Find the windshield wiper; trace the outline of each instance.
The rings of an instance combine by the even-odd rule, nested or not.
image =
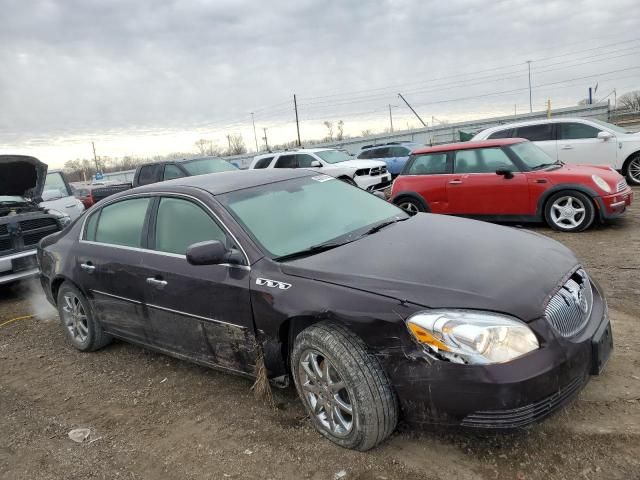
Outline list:
[[[555,163],[546,163],[540,164],[536,166],[532,167],[532,170],[538,170],[547,167],[555,165],[557,165],[557,162],[553,162]]]
[[[359,238],[375,233],[392,224],[402,221],[406,220],[410,217],[405,217],[407,218],[397,218],[390,220],[382,222],[370,228],[358,237]]]
[[[284,261],[302,257],[307,256],[313,255],[319,253],[341,246],[348,242],[326,242],[328,243],[323,243],[309,247],[300,251],[287,254],[274,258],[275,261]]]

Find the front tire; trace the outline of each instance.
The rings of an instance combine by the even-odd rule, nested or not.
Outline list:
[[[403,197],[398,199],[394,202],[396,206],[402,209],[410,215],[414,215],[420,212],[425,212],[426,210],[423,204],[417,200],[413,198],[409,197]]]
[[[626,180],[629,185],[640,185],[640,153],[637,153],[630,158],[625,168],[624,173]]]
[[[95,320],[88,301],[81,291],[69,282],[64,282],[60,287],[58,292],[57,301],[59,316],[63,326],[66,337],[75,348],[85,352],[97,350],[107,345],[112,341],[112,337],[104,332],[100,324]]]
[[[361,339],[343,326],[327,322],[320,322],[305,329],[296,338],[292,354],[291,369],[298,393],[317,430],[325,437],[342,447],[363,451],[371,449],[386,439],[394,431],[398,418],[398,407],[395,394],[378,359],[367,352],[365,345]]]
[[[593,222],[595,218],[595,208],[591,199],[586,195],[577,191],[564,191],[553,194],[548,200],[545,205],[545,219],[548,225],[555,230],[567,232],[579,232],[587,229]]]

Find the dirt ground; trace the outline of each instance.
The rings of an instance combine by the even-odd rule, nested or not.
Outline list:
[[[0,288],[0,324],[15,317],[37,313],[37,318],[19,320],[0,328],[0,479],[281,479],[549,479],[640,479],[640,222],[640,189],[636,189],[636,204],[621,221],[580,234],[559,234],[541,226],[534,229],[569,245],[608,294],[616,348],[603,376],[594,378],[571,406],[539,425],[517,434],[481,436],[466,432],[414,431],[401,427],[385,444],[367,453],[348,451],[332,445],[313,430],[293,389],[275,391],[275,410],[253,399],[248,380],[213,371],[120,342],[92,354],[77,353],[65,341],[54,311],[47,306],[36,283]],[[73,443],[67,435],[71,428],[90,427],[92,436],[82,444]]]

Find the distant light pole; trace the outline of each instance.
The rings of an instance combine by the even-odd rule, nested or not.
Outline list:
[[[257,137],[256,130],[254,117],[254,113],[252,111],[251,113],[252,122],[253,126],[254,135],[256,150],[256,154],[259,150]]]
[[[531,79],[531,60],[529,60],[527,61],[528,67],[528,71],[529,91],[530,109],[530,113],[532,113],[532,98]]]

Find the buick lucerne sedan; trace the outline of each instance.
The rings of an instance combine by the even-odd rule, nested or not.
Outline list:
[[[341,446],[361,450],[372,448],[391,434],[399,418],[411,424],[507,429],[522,427],[547,416],[573,398],[593,375],[601,372],[613,345],[604,295],[567,248],[538,234],[456,217],[420,213],[413,216],[374,195],[315,171],[269,169],[220,173],[163,182],[122,192],[96,205],[66,230],[43,239],[38,252],[44,290],[59,312],[66,337],[80,351],[92,351],[105,346],[115,337],[207,366],[253,377],[262,358],[269,380],[282,387],[291,378],[318,432]]]

